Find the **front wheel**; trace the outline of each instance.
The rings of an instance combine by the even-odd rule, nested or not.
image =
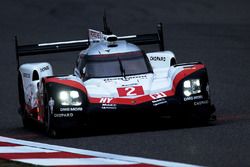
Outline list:
[[[53,122],[53,120],[51,118],[51,114],[48,110],[47,114],[47,118],[45,124],[45,129],[48,136],[51,137],[55,138],[59,136],[59,134],[58,130],[54,127]]]
[[[193,116],[193,120],[201,124],[215,124],[216,122],[216,115],[213,114],[215,111],[216,110],[214,105],[211,105],[204,107],[196,110],[196,112],[194,112],[192,116]]]

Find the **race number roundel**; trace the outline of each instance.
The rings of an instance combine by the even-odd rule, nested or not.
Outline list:
[[[118,93],[120,97],[125,96],[133,96],[144,95],[143,87],[141,86],[135,86],[131,87],[127,87],[117,88]]]

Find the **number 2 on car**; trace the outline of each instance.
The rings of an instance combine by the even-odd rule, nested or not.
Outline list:
[[[117,88],[118,93],[120,97],[125,96],[135,96],[142,95],[144,94],[143,87],[141,86],[134,86],[132,87],[127,87]]]

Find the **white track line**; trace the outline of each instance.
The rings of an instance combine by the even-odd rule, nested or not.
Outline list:
[[[26,146],[13,146],[11,147],[8,146],[4,147],[0,147],[0,153],[35,153],[35,152],[37,153],[42,152],[47,153],[56,152],[58,151],[52,150],[44,149],[32,147]]]
[[[128,162],[124,161],[116,160],[101,158],[46,158],[38,158],[34,159],[14,159],[17,161],[25,163],[29,163],[38,165],[47,166],[51,166],[68,165],[136,165],[137,163]]]
[[[120,155],[113,154],[100,152],[87,150],[80,149],[54,145],[46,144],[35,142],[28,141],[15,139],[4,137],[0,136],[0,141],[5,142],[12,143],[16,144],[23,145],[40,149],[46,149],[46,151],[50,150],[53,151],[57,151],[68,152],[78,154],[87,155],[102,158],[111,160],[126,161],[127,163],[131,163],[136,164],[141,163],[154,165],[172,167],[198,167],[198,165],[195,165],[182,163],[167,161],[157,160],[145,158],[136,157]]]

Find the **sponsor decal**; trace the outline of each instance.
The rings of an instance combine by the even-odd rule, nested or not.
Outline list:
[[[105,97],[100,99],[100,103],[109,103],[114,99],[112,98]]]
[[[149,96],[153,99],[157,99],[165,97],[167,97],[167,95],[163,92],[159,92],[161,93],[152,94]]]
[[[30,78],[30,74],[26,73],[23,73],[23,77],[28,78]]]
[[[147,76],[145,75],[140,75],[136,76],[127,76],[124,80],[124,77],[114,78],[108,78],[104,79],[104,82],[110,82],[119,80],[123,80],[127,81],[131,79],[147,79]]]
[[[49,66],[47,64],[47,66],[40,68],[40,72],[45,72],[43,71],[49,70]]]
[[[166,61],[166,57],[152,56],[151,58],[150,56],[150,61]]]
[[[97,31],[92,29],[89,29],[89,37],[91,41],[95,42],[96,41],[100,41],[103,37],[103,36],[102,32]]]
[[[110,49],[106,49],[105,51],[109,53],[110,51]]]
[[[126,77],[129,79],[147,79],[147,76],[145,75],[139,75],[137,76],[132,76]]]
[[[38,102],[37,91],[37,86],[32,83],[31,83],[28,85],[27,86],[24,91],[25,93],[26,99],[27,99],[26,103],[33,108],[37,107]]]
[[[196,96],[184,97],[184,101],[189,101],[196,100],[203,99],[203,96],[201,95]]]
[[[207,100],[204,101],[194,102],[194,105],[197,106],[202,105],[209,104],[209,101]]]
[[[163,105],[161,104],[166,104],[167,102],[165,98],[159,98],[161,99],[154,100],[152,101],[153,105],[154,106]]]
[[[54,114],[54,117],[60,118],[65,117],[73,117],[75,115],[72,113],[60,113],[58,114]]]
[[[135,86],[139,84],[137,83],[133,83],[129,84],[125,84],[121,86],[128,87]]]
[[[71,111],[69,112],[74,111],[83,111],[83,108],[81,107],[69,107],[65,108],[60,108],[60,109],[61,112],[68,111],[66,112]]]
[[[124,81],[129,81],[130,79],[125,76],[121,79]]]
[[[53,110],[55,102],[52,98],[51,96],[50,99],[48,103],[49,105],[51,114],[53,114]]]
[[[113,109],[111,110],[117,109],[117,105],[115,104],[102,104],[102,105],[101,109],[105,109],[103,110],[109,109]]]

